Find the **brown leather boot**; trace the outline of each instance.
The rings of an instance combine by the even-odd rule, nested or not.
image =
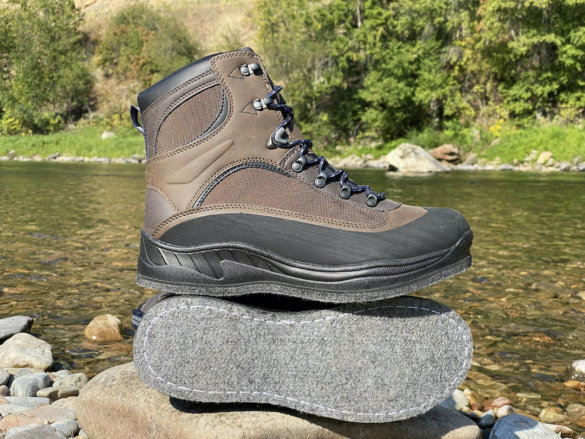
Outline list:
[[[452,209],[412,207],[389,200],[369,187],[354,183],[343,170],[336,170],[323,158],[311,153],[311,144],[293,124],[293,111],[284,101],[268,76],[260,57],[248,48],[236,51],[211,55],[181,69],[138,95],[139,108],[131,107],[131,114],[136,126],[145,136],[147,161],[146,170],[146,206],[137,277],[139,285],[170,293],[228,296],[262,293],[285,295],[327,302],[349,302],[373,300],[406,294],[463,271],[471,265],[472,232],[464,218]],[[144,129],[137,123],[140,111]]]

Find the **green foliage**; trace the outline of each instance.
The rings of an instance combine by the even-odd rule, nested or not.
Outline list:
[[[546,120],[560,122],[577,122],[585,115],[585,0],[384,0],[323,1],[299,0],[258,0],[259,11],[262,16],[259,39],[274,77],[287,83],[285,91],[305,131],[327,146],[337,142],[371,144],[387,143],[406,134],[451,130],[454,125],[489,127],[499,120]]]
[[[199,49],[193,42],[186,28],[178,23],[173,16],[160,14],[143,4],[133,4],[118,12],[109,25],[103,38],[96,47],[97,64],[104,69],[107,75],[112,75],[120,79],[138,80],[143,88],[149,86],[181,67],[192,62],[199,57]]]
[[[83,36],[78,29],[81,17],[71,0],[13,0],[2,6],[2,18],[0,25],[0,132],[7,134],[16,133],[42,133],[51,132],[61,129],[64,124],[80,116],[89,107],[89,97],[93,81],[86,64],[82,43]]]

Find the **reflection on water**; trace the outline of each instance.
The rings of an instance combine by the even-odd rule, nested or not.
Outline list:
[[[356,181],[367,182],[379,190],[386,190],[389,197],[410,204],[454,207],[465,215],[475,232],[473,268],[467,273],[416,293],[449,305],[462,315],[472,328],[475,344],[474,364],[465,385],[477,391],[483,399],[503,394],[525,411],[537,415],[542,406],[556,403],[558,399],[583,403],[583,396],[563,386],[573,360],[585,357],[585,300],[577,295],[585,290],[585,176],[577,174],[477,173],[456,172],[434,176],[400,177],[379,171],[361,170],[350,173]],[[132,338],[130,319],[132,308],[154,293],[135,286],[134,279],[144,197],[144,166],[37,163],[1,163],[0,171],[0,317],[16,314],[33,315],[36,319],[34,333],[51,343],[57,360],[92,374],[130,359]],[[124,342],[97,345],[84,339],[82,330],[92,317],[106,311],[123,319]]]

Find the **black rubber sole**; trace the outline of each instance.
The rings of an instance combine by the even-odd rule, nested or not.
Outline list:
[[[470,249],[473,237],[472,231],[468,230],[452,248],[405,260],[380,261],[370,264],[335,266],[324,266],[300,263],[257,249],[238,244],[227,244],[189,248],[166,244],[142,233],[136,281],[141,286],[172,294],[192,294],[219,297],[230,297],[253,294],[275,294],[322,302],[347,303],[380,300],[408,294],[464,271],[471,266]]]
[[[347,421],[375,423],[401,420],[426,412],[450,395],[464,379],[470,366],[473,346],[469,327],[454,311],[433,301],[414,297],[403,297],[374,303],[346,305],[334,308],[296,312],[278,312],[263,310],[238,303],[203,296],[172,296],[159,301],[146,310],[138,327],[134,341],[134,361],[139,375],[148,385],[164,394],[184,400],[212,403],[259,403],[280,406],[306,413]]]

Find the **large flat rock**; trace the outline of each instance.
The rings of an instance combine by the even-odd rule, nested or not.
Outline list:
[[[243,438],[249,439],[278,437],[312,439],[368,438],[450,439],[480,439],[480,432],[475,423],[460,413],[439,406],[427,414],[404,421],[382,424],[362,424],[337,421],[264,406],[246,405],[215,405],[178,402],[150,388],[139,379],[132,362],[106,370],[91,380],[82,390],[77,402],[77,414],[80,426],[93,439],[144,439],[151,438],[164,439],[169,438],[196,439]]]

